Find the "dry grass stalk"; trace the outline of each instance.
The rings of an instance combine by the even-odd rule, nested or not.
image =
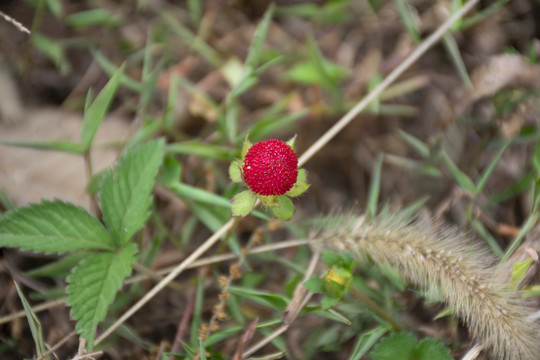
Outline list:
[[[540,349],[538,339],[540,327],[526,318],[532,311],[526,304],[520,293],[506,288],[495,277],[497,261],[491,253],[470,241],[464,234],[454,229],[434,226],[430,221],[405,220],[401,217],[391,215],[381,216],[369,221],[363,216],[346,215],[324,229],[316,238],[314,245],[340,252],[348,251],[361,262],[372,261],[376,263],[387,263],[397,268],[405,278],[425,289],[438,287],[447,304],[467,325],[473,335],[477,337],[494,359],[507,360],[536,360]]]
[[[2,12],[1,10],[0,12],[0,16],[6,21],[10,23],[16,27],[19,31],[26,33],[30,35],[31,33],[32,32],[28,29],[22,24],[16,20]]]

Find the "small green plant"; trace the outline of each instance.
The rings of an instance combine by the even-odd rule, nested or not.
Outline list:
[[[86,250],[87,255],[72,269],[72,273],[67,277],[67,303],[71,308],[71,317],[77,321],[76,331],[86,340],[89,350],[93,347],[98,324],[105,318],[109,306],[113,301],[125,278],[131,273],[137,252],[137,246],[132,240],[133,235],[142,228],[148,218],[152,192],[157,174],[164,155],[164,140],[159,139],[140,146],[127,152],[118,163],[114,170],[107,171],[101,184],[100,197],[100,206],[105,224],[82,208],[59,200],[42,202],[19,208],[5,214],[0,221],[0,246],[14,247],[27,251],[63,254]]]
[[[434,359],[441,360],[452,360],[449,350],[438,340],[431,338],[425,338],[418,343],[413,335],[409,333],[393,333],[380,341],[369,354],[373,360],[430,360]]]
[[[314,275],[304,284],[311,292],[324,294],[321,304],[322,309],[327,309],[338,304],[342,297],[348,293],[352,283],[353,277],[353,273],[356,263],[349,253],[338,254],[327,251],[323,251],[322,256],[322,261],[328,266],[328,270],[320,277]]]

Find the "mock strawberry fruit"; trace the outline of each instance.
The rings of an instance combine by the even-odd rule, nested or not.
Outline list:
[[[274,139],[270,139],[256,143],[250,147],[245,156],[242,169],[243,178],[248,187],[256,194],[264,196],[271,196],[282,195],[289,191],[297,181],[298,173],[298,159],[293,149],[286,143],[282,141]]]

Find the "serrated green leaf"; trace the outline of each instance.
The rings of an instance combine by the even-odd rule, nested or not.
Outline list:
[[[233,182],[241,182],[242,180],[242,173],[241,169],[242,165],[242,161],[238,159],[234,159],[231,163],[229,167],[229,176]]]
[[[369,354],[373,360],[412,360],[416,349],[416,339],[411,333],[393,333],[380,341]]]
[[[113,301],[117,292],[122,286],[125,278],[131,273],[136,253],[136,245],[129,244],[118,253],[106,252],[95,254],[82,261],[73,269],[73,273],[67,279],[69,283],[66,289],[68,296],[66,302],[71,308],[71,317],[77,321],[76,330],[81,337],[87,340],[87,348],[92,350],[98,325],[105,317],[109,306]]]
[[[80,137],[85,149],[89,149],[96,133],[109,107],[116,92],[124,71],[124,65],[122,65],[114,74],[92,103],[85,111]]]
[[[431,360],[435,359],[440,360],[454,360],[450,355],[450,351],[444,345],[444,344],[437,340],[432,338],[427,338],[420,341],[417,350],[417,357],[414,359],[423,360]]]
[[[309,184],[303,181],[297,181],[290,190],[285,193],[286,196],[292,197],[296,197],[301,195],[305,192],[307,191],[310,186]]]
[[[256,202],[257,198],[255,194],[250,190],[245,190],[234,196],[232,200],[232,212],[234,216],[244,216],[248,214],[253,208]]]
[[[359,338],[354,348],[349,360],[360,360],[380,337],[384,335],[388,331],[387,327],[379,326],[371,330],[362,334]]]
[[[149,207],[152,199],[151,195],[157,173],[164,155],[164,139],[159,139],[140,146],[124,155],[113,171],[109,171],[103,182],[100,194],[102,212],[105,221],[119,245],[125,244],[145,223],[149,215]]]
[[[285,196],[279,196],[278,199],[278,206],[272,208],[273,214],[278,218],[282,220],[289,220],[292,216],[295,210],[294,204],[293,203],[291,199]]]
[[[115,245],[110,235],[100,222],[81,207],[56,200],[52,202],[44,201],[38,204],[32,204],[27,207],[20,207],[11,212],[6,213],[4,218],[0,219],[0,246],[16,247],[23,250],[48,253],[64,253],[84,249],[114,250]]]

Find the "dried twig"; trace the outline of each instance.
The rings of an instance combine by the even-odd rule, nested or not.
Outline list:
[[[10,23],[16,27],[19,31],[26,33],[30,35],[31,33],[31,31],[24,26],[24,25],[19,22],[1,11],[0,12],[0,16],[6,21]]]

